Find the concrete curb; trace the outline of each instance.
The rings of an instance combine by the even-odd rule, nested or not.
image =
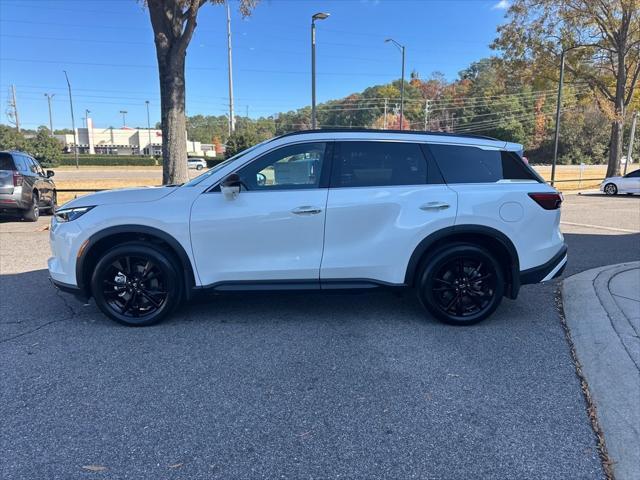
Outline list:
[[[589,270],[565,279],[562,285],[562,294],[565,317],[575,350],[597,411],[597,417],[602,428],[615,477],[619,480],[640,479],[640,372],[633,353],[640,341],[629,321],[617,304],[609,289],[609,283],[616,275],[629,270],[640,269],[640,261]]]

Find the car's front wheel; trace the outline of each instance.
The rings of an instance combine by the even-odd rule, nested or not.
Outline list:
[[[609,183],[605,185],[604,190],[605,194],[610,195],[615,195],[618,193],[618,189],[616,185],[613,183]]]
[[[39,202],[39,198],[38,193],[34,191],[32,195],[32,201],[30,207],[23,212],[22,216],[25,221],[35,222],[39,219],[40,213]]]
[[[91,282],[92,292],[98,308],[105,314],[117,322],[130,326],[146,326],[158,323],[171,313],[180,302],[182,291],[182,285],[179,269],[169,254],[158,247],[137,243],[127,243],[109,250],[102,256],[95,267]]]
[[[501,266],[493,255],[484,248],[471,244],[457,243],[437,251],[425,264],[417,284],[419,298],[424,307],[433,315],[442,322],[455,325],[470,325],[481,321],[493,313],[501,302],[504,292],[504,276]]]
[[[196,169],[199,171],[203,169],[204,168],[203,165],[199,164],[200,165],[197,165]]]

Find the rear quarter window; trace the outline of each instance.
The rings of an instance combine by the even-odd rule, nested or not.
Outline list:
[[[472,146],[449,145],[429,144],[428,148],[439,167],[446,183],[494,183],[505,180],[522,181],[541,181],[537,177],[516,153],[507,151],[487,150]]]
[[[0,152],[0,170],[13,170],[15,169],[13,160],[11,154],[6,153],[2,152],[1,154]]]

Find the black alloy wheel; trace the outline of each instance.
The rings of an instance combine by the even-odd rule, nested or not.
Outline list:
[[[419,298],[425,307],[437,318],[446,323],[457,325],[468,325],[476,323],[488,317],[500,304],[504,291],[504,277],[501,266],[488,251],[478,246],[466,244],[457,244],[436,253],[424,268],[418,287]]]
[[[92,280],[92,292],[98,307],[109,317],[120,323],[131,326],[145,326],[157,323],[171,313],[180,300],[181,290],[179,270],[174,264],[170,256],[160,249],[140,244],[125,244],[109,251],[100,260],[96,266]]]

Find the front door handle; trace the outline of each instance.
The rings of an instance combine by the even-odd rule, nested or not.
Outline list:
[[[306,206],[302,206],[296,208],[291,211],[293,214],[300,215],[313,215],[318,214],[322,212],[322,209],[318,208],[319,207]]]
[[[420,206],[420,209],[425,211],[438,210],[443,210],[448,208],[451,206],[447,203],[434,201],[435,202],[429,202]]]

